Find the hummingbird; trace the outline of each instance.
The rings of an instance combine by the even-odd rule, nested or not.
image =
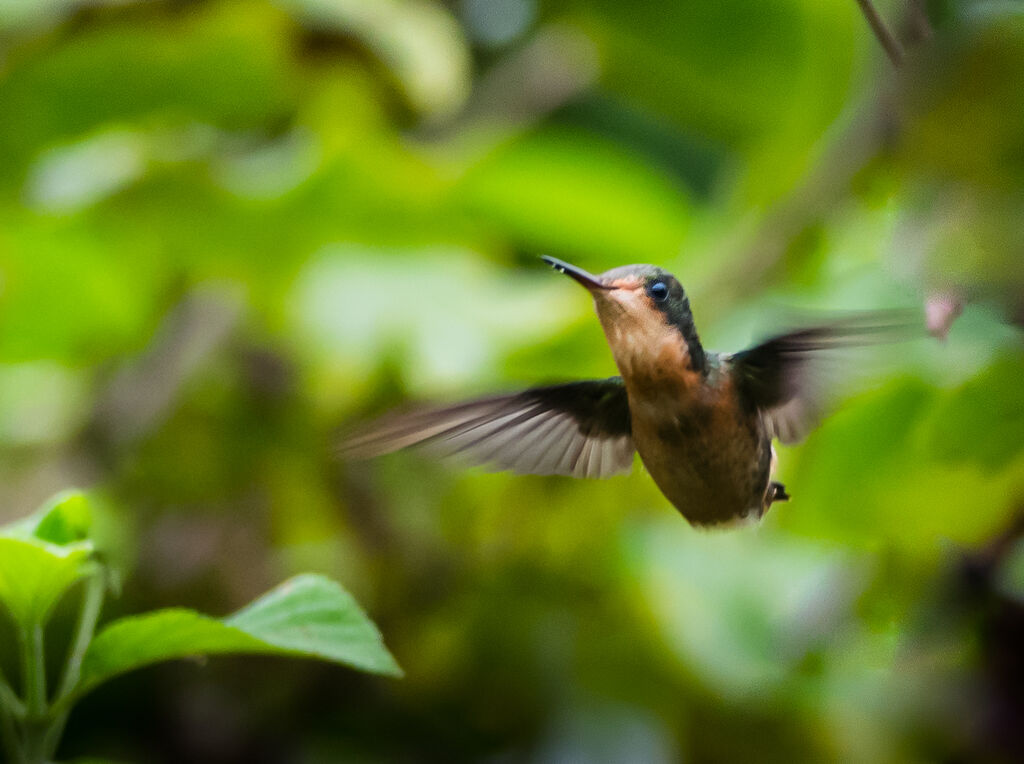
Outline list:
[[[803,438],[822,416],[823,388],[815,373],[815,360],[831,349],[872,342],[895,326],[886,316],[870,312],[784,333],[736,353],[711,352],[702,346],[685,289],[671,273],[652,265],[626,265],[596,275],[556,258],[543,255],[542,260],[588,289],[620,376],[565,383],[385,416],[342,442],[342,457],[371,458],[419,444],[445,456],[461,455],[476,464],[528,474],[602,478],[631,471],[636,452],[661,492],[692,525],[720,525],[753,515],[760,519],[773,503],[791,499],[783,484],[773,479],[776,462],[773,440],[791,444]]]

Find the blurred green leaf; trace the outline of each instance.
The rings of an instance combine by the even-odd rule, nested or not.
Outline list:
[[[1006,354],[948,396],[934,410],[927,437],[930,448],[936,456],[944,462],[974,462],[987,471],[994,472],[1001,470],[1018,458],[1024,450],[1024,396],[1021,392],[1021,382],[1024,378],[1024,357],[1020,354]]]
[[[862,22],[854,5],[844,0],[786,0],[770,3],[753,0],[699,0],[670,4],[628,3],[600,0],[572,3],[573,15],[601,47],[604,85],[647,111],[669,117],[674,123],[751,156],[755,162],[743,180],[744,190],[757,204],[777,197],[799,179],[807,165],[812,144],[842,111],[856,64],[856,45]]]
[[[51,360],[42,360],[28,363],[0,364],[0,443],[9,446],[39,446],[61,442],[76,433],[88,417],[91,398],[88,373]]]
[[[462,104],[470,90],[470,55],[461,29],[442,4],[426,0],[279,0],[280,4],[293,11],[310,25],[354,36],[380,57],[393,73],[411,105],[418,111],[434,118],[448,116]]]
[[[215,2],[189,14],[167,14],[152,18],[146,25],[114,20],[93,24],[42,55],[31,49],[21,50],[8,61],[0,86],[0,150],[6,158],[0,178],[15,182],[38,150],[59,141],[75,138],[100,126],[134,121],[179,124],[192,121],[235,129],[251,128],[290,109],[292,98],[282,15],[262,5],[240,6]]]
[[[469,210],[510,234],[517,242],[536,251],[552,251],[617,265],[627,262],[659,262],[676,255],[681,249],[690,223],[690,207],[685,188],[673,178],[606,141],[587,134],[558,129],[542,131],[501,148],[471,171],[455,194]]]
[[[637,564],[651,580],[651,605],[670,644],[708,685],[738,698],[765,700],[785,690],[795,668],[812,653],[823,648],[838,623],[843,622],[866,581],[867,562],[847,553],[804,544],[791,538],[763,533],[759,528],[736,528],[725,534],[704,534],[678,525],[673,518],[654,524],[642,538],[643,554]]]
[[[850,401],[819,428],[797,452],[783,452],[783,477],[794,499],[777,517],[779,523],[792,530],[876,549],[894,545],[904,554],[931,558],[940,552],[939,540],[950,539],[963,544],[974,544],[994,533],[1012,512],[1024,471],[1024,459],[1020,458],[1019,437],[1014,437],[1013,392],[994,412],[986,395],[972,395],[970,386],[948,406],[950,420],[932,420],[931,411],[944,396],[924,382],[907,379],[893,381],[878,391]],[[1001,422],[991,434],[1002,442],[994,451],[981,435],[985,426],[1007,416],[1010,427],[1001,438]],[[963,422],[964,432],[957,431],[955,421]],[[934,461],[935,451],[943,455],[943,462]],[[997,463],[1004,469],[992,472]]]
[[[401,670],[383,644],[380,634],[351,596],[337,583],[316,575],[303,575],[287,581],[232,616],[219,620],[185,609],[166,610],[121,619],[108,625],[98,634],[85,655],[79,692],[83,693],[116,675],[160,661],[209,654],[261,654],[316,658],[350,666],[364,671],[392,676],[401,676]]]
[[[532,275],[487,265],[465,250],[437,248],[423,251],[379,247],[372,249],[349,245],[330,247],[308,265],[297,282],[294,298],[296,328],[311,339],[347,376],[365,369],[376,359],[398,347],[407,355],[410,383],[420,390],[440,389],[447,393],[457,384],[471,382],[488,373],[502,351],[545,337],[587,302],[585,296],[575,292],[537,259]],[[380,300],[377,287],[388,283],[389,299]],[[341,292],[347,295],[345,300],[336,299]]]
[[[153,318],[153,301],[167,271],[167,265],[144,261],[136,257],[149,235],[123,225],[106,231],[88,221],[56,221],[0,208],[0,251],[11,255],[0,259],[5,289],[0,305],[0,321],[6,329],[0,337],[0,358],[11,361],[34,361],[44,358],[69,362],[93,361],[130,348]],[[123,248],[132,239],[131,253]],[[59,309],[39,309],[59,305]]]

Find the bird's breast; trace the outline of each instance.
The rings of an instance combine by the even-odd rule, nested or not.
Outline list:
[[[726,372],[706,376],[684,367],[662,366],[632,368],[629,377],[624,373],[632,418],[633,438],[638,452],[655,482],[670,501],[692,522],[699,524],[716,524],[740,517],[760,508],[769,477],[770,445],[759,414],[741,405],[730,376]]]

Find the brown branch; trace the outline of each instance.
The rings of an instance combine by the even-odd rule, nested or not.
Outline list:
[[[870,0],[856,0],[873,32],[894,66],[899,67],[903,60],[903,52],[899,43],[888,28],[876,9]]]
[[[910,0],[903,24],[901,39],[906,47],[914,46],[926,42],[935,35],[925,7],[925,0]]]
[[[241,297],[234,289],[217,285],[207,285],[190,291],[165,316],[149,346],[139,357],[127,362],[113,374],[105,389],[98,395],[94,413],[94,425],[109,443],[123,445],[136,440],[160,424],[173,409],[186,385],[200,368],[221,350],[242,319],[245,306]]]

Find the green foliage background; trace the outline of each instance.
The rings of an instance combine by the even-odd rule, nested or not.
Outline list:
[[[0,0],[0,520],[16,518],[65,485],[98,486],[109,503],[108,553],[121,561],[129,584],[111,609],[125,614],[168,605],[226,614],[286,577],[312,568],[344,582],[379,625],[406,675],[400,682],[267,658],[158,667],[119,679],[85,699],[72,718],[62,756],[91,752],[136,761],[538,760],[543,761],[827,761],[1010,760],[1024,753],[1024,547],[1018,538],[1024,502],[1024,364],[1019,329],[1024,298],[1024,4],[1009,2],[880,3],[910,51],[898,73],[887,63],[852,0],[696,0],[671,4],[601,0],[341,0],[96,2]],[[667,266],[686,284],[705,344],[731,350],[786,324],[794,311],[903,307],[948,294],[967,303],[945,342],[926,340],[866,352],[836,384],[843,406],[804,446],[780,449],[781,476],[794,498],[757,525],[713,533],[691,530],[642,474],[593,483],[459,471],[405,453],[370,464],[342,464],[332,456],[339,429],[393,405],[614,372],[586,295],[538,263],[544,252],[597,271],[634,261]]]

